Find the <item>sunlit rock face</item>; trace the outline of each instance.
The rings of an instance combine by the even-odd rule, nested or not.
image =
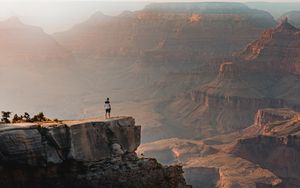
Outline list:
[[[0,140],[1,144],[0,149],[0,172],[1,176],[0,181],[0,186],[9,188],[20,187],[94,187],[163,187],[187,187],[184,179],[182,175],[183,172],[180,166],[173,166],[165,167],[161,165],[154,159],[139,159],[136,155],[135,151],[140,144],[140,135],[141,127],[135,125],[134,119],[130,117],[121,117],[104,121],[99,120],[63,121],[59,123],[6,124],[0,125]]]
[[[121,146],[123,152],[134,152],[140,144],[140,126],[134,126],[134,120],[131,118],[124,118],[109,122],[69,122],[69,124],[63,125],[56,124],[46,125],[46,127],[40,127],[36,124],[19,125],[7,125],[1,133],[1,141],[3,142],[2,161],[10,162],[11,161],[17,164],[32,165],[32,166],[41,165],[47,165],[48,163],[59,164],[66,160],[89,161],[96,161],[112,157],[114,153],[113,145],[117,144]]]
[[[300,173],[299,165],[300,163],[299,158],[300,154],[299,150],[300,146],[299,129],[300,123],[299,119],[300,115],[299,113],[288,109],[261,109],[256,116],[256,121],[253,126],[261,130],[259,135],[248,138],[244,138],[239,140],[230,153],[258,164],[264,168],[268,169],[284,180],[284,184],[288,187],[300,187]]]
[[[300,90],[297,83],[299,80],[299,73],[300,45],[300,30],[293,26],[285,19],[275,27],[264,32],[259,39],[251,43],[241,53],[236,53],[233,61],[225,62],[220,65],[218,74],[215,79],[207,83],[194,88],[190,93],[170,104],[168,109],[174,116],[179,121],[188,128],[195,129],[191,134],[200,138],[207,137],[243,129],[252,124],[253,118],[258,109],[265,108],[290,108],[295,110],[299,110],[300,104],[299,98],[297,94]],[[181,112],[179,116],[175,116],[177,111]]]
[[[288,22],[288,18],[284,18],[278,26],[272,29],[265,31],[261,36],[261,38],[248,45],[247,47],[239,56],[241,62],[247,64],[247,69],[255,71],[268,72],[290,73],[299,74],[300,72],[300,66],[299,62],[300,58],[300,30],[295,27]]]

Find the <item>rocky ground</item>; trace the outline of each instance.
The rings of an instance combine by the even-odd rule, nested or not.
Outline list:
[[[120,117],[104,121],[94,119],[75,121],[63,121],[59,123],[36,123],[0,124],[0,186],[6,188],[29,187],[35,188],[42,187],[87,187],[91,188],[108,187],[152,187],[179,188],[190,187],[186,185],[181,166],[163,166],[154,159],[147,158],[138,158],[135,152],[140,143],[140,135],[141,131],[140,126],[136,126],[133,118],[127,117]]]

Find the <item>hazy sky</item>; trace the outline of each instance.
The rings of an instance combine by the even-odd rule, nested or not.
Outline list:
[[[148,3],[142,2],[138,3],[134,2],[101,2],[93,1],[95,2],[87,1],[89,2],[81,1],[63,1],[51,2],[42,0],[38,1],[34,1],[20,0],[17,3],[16,1],[4,2],[0,0],[0,21],[12,16],[16,16],[23,22],[32,25],[36,25],[42,27],[47,33],[51,33],[65,30],[71,27],[76,24],[88,19],[91,15],[98,11],[100,11],[108,15],[117,15],[126,10],[130,10],[132,11],[141,9]]]
[[[12,16],[20,17],[18,18],[25,23],[42,27],[47,33],[52,33],[66,30],[66,29],[70,28],[75,24],[79,23],[89,18],[94,12],[100,11],[108,15],[115,15],[119,14],[125,10],[130,10],[132,11],[141,9],[147,4],[151,2],[208,2],[206,1],[231,2],[235,1],[242,2],[252,2],[258,0],[207,0],[203,1],[199,0],[192,1],[172,0],[131,0],[129,3],[128,0],[103,0],[99,1],[81,0],[34,0],[0,0],[0,21]],[[283,0],[265,0],[263,1],[276,2],[287,2]],[[288,2],[296,2],[300,2],[300,0],[288,0]],[[300,5],[298,8],[300,9]]]
[[[239,2],[277,2],[300,2],[300,0],[286,0],[288,1],[282,0],[94,0],[92,1],[105,2],[113,2],[111,1],[118,2],[205,2],[209,1],[218,2],[222,1],[223,2],[230,2],[234,1]],[[73,2],[78,1],[85,2],[89,2],[92,0],[0,0],[0,2]]]
[[[151,2],[208,2],[206,1],[219,2],[221,1],[226,2],[231,2],[235,1],[240,2],[248,2],[252,1],[256,2],[260,0],[193,0],[195,1],[191,0],[186,0],[188,1],[180,0],[149,0],[151,1],[147,0],[135,0],[138,2],[144,1]],[[282,0],[264,0],[264,2],[300,2],[300,0],[290,0],[286,1]],[[122,1],[125,2],[127,1],[128,3],[128,0],[102,0],[105,1],[120,1],[118,2]],[[59,1],[61,0],[56,0]],[[86,0],[81,0],[84,1]]]

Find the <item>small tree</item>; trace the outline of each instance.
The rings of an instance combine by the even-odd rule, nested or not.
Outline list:
[[[8,123],[10,123],[9,117],[10,119],[11,112],[2,111],[2,113],[1,111],[2,115],[1,122]]]
[[[12,120],[12,123],[18,123],[23,122],[23,116],[21,116],[23,115],[19,116],[16,114],[15,114]]]
[[[34,122],[38,122],[47,121],[48,120],[45,116],[43,112],[38,113],[40,114],[34,115],[34,116],[31,120]]]
[[[29,113],[25,112],[24,115],[25,122],[31,122],[31,119]]]

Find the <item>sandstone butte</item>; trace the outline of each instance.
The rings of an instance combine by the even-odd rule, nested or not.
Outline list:
[[[174,188],[184,188],[188,187],[183,176],[183,172],[181,166],[163,166],[154,159],[146,158],[138,158],[135,152],[140,144],[141,131],[141,127],[135,125],[135,120],[131,117],[119,117],[108,120],[90,119],[75,121],[64,121],[57,123],[36,123],[0,124],[0,188],[7,188],[28,187],[32,188],[49,187],[63,188],[61,187],[85,187],[90,188],[127,187],[138,188],[151,187]]]

